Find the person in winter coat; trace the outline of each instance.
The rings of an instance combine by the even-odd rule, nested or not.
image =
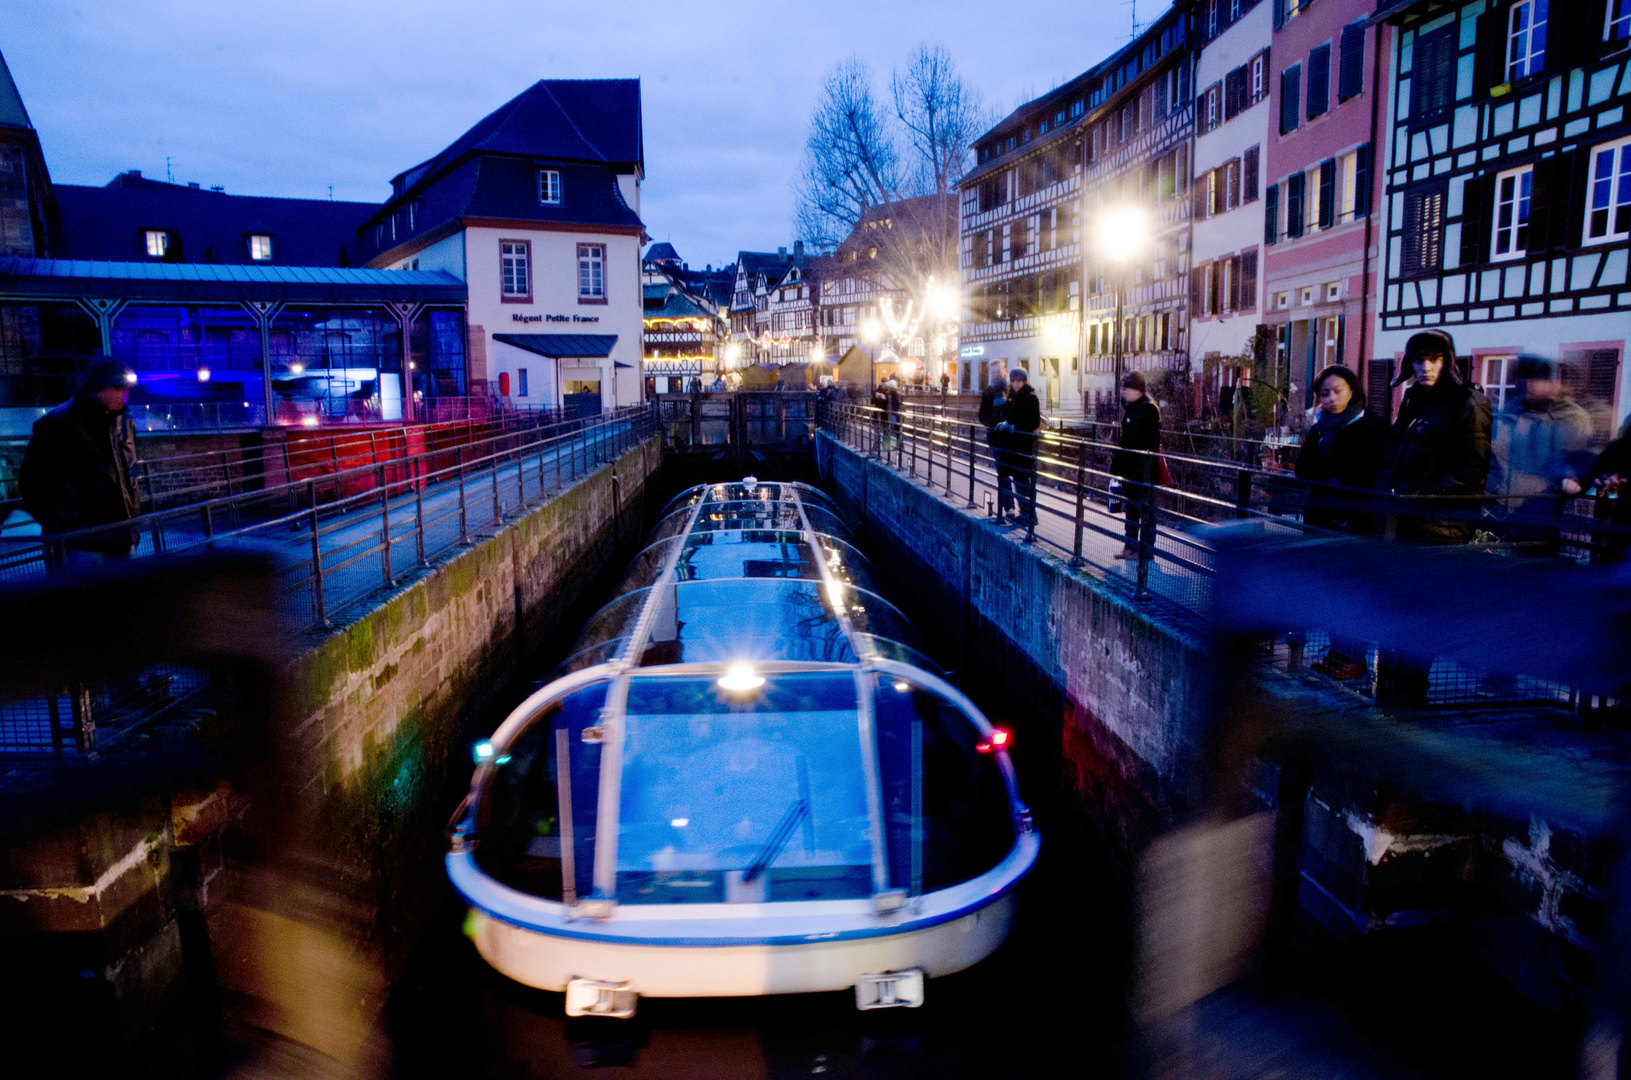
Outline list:
[[[1013,524],[1023,525],[1033,532],[1036,524],[1036,433],[1042,425],[1042,413],[1039,399],[1028,383],[1028,373],[1017,366],[1010,374],[1010,386],[1003,418],[998,427],[1001,434],[1001,446],[997,453],[999,461],[999,492],[1006,492],[1007,486],[1012,485],[1019,512],[1013,519]]]
[[[83,384],[73,398],[36,421],[19,472],[25,508],[39,524],[45,537],[129,520],[140,514],[140,499],[133,473],[137,462],[135,428],[128,409],[128,369],[120,362],[105,359],[90,365]],[[64,541],[71,562],[90,562],[130,554],[136,538],[130,529],[113,529]]]
[[[1411,498],[1398,503],[1398,538],[1430,543],[1451,544],[1468,543],[1474,536],[1479,496],[1483,495],[1490,468],[1492,412],[1488,398],[1463,381],[1457,368],[1454,341],[1444,330],[1428,330],[1413,335],[1406,344],[1404,369],[1395,384],[1414,377],[1390,432],[1389,447],[1378,481],[1379,490]]]
[[[1313,526],[1362,533],[1372,532],[1374,519],[1369,510],[1387,436],[1386,422],[1366,411],[1366,400],[1357,374],[1341,365],[1325,368],[1313,381],[1318,406],[1318,417],[1306,436],[1295,462],[1295,476],[1312,484],[1304,512],[1304,522]]]
[[[1141,521],[1140,496],[1146,475],[1159,478],[1159,464],[1149,459],[1160,450],[1160,415],[1158,407],[1147,397],[1145,380],[1141,372],[1133,371],[1123,377],[1120,392],[1125,411],[1118,439],[1118,448],[1112,456],[1111,472],[1124,481],[1126,515],[1124,547],[1116,558],[1134,559],[1138,558]],[[1153,543],[1153,535],[1145,539]]]
[[[1525,554],[1555,554],[1559,548],[1562,519],[1568,498],[1583,490],[1578,479],[1590,469],[1595,458],[1590,446],[1594,431],[1589,413],[1571,399],[1548,358],[1522,356],[1516,362],[1516,392],[1500,413],[1494,416],[1489,493],[1496,497],[1489,510],[1502,541],[1518,545]]]
[[[1626,486],[1631,479],[1631,421],[1627,421],[1618,434],[1582,473],[1580,480],[1564,479],[1561,485],[1566,495],[1582,494],[1587,484],[1596,488],[1595,520],[1609,524],[1608,528],[1600,529],[1595,539],[1594,561],[1605,564],[1615,564],[1624,561],[1627,550],[1631,548],[1631,489]]]
[[[990,383],[982,392],[978,415],[980,421],[987,429],[987,444],[991,449],[998,480],[998,521],[1005,521],[1012,508],[1013,496],[1011,481],[1005,486],[1004,461],[1001,454],[1003,435],[998,429],[1005,419],[1008,401],[1008,381],[1005,372],[999,370],[993,373]]]

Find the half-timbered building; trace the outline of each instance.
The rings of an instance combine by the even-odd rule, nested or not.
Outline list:
[[[1631,6],[1621,0],[1397,0],[1383,5],[1374,18],[1393,24],[1391,100],[1386,111],[1386,257],[1373,385],[1382,384],[1411,333],[1425,326],[1451,331],[1471,376],[1500,408],[1513,388],[1516,356],[1532,352],[1559,361],[1563,381],[1605,437],[1622,423],[1628,403],[1624,357],[1631,320],[1631,115]]]

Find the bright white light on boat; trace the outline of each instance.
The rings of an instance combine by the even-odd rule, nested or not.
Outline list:
[[[842,607],[844,594],[842,582],[834,581],[829,581],[826,586],[826,590],[831,603],[836,607]]]
[[[670,823],[673,828],[682,828],[688,826],[689,822],[688,818],[681,817],[679,818],[672,819]]]
[[[910,689],[909,684],[903,680],[898,680],[893,683],[894,689],[898,692],[905,693]]]
[[[738,664],[730,667],[725,675],[718,680],[718,685],[725,690],[739,692],[753,690],[763,685],[765,681],[763,677],[758,676],[748,664]]]
[[[484,763],[492,758],[494,753],[494,749],[490,741],[483,741],[476,744],[473,749],[474,757],[477,764]]]

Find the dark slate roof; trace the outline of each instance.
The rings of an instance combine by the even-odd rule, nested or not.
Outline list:
[[[671,262],[678,263],[682,261],[676,250],[670,242],[658,242],[649,247],[644,256],[644,260],[650,262]]]
[[[585,334],[494,334],[494,339],[549,358],[603,358],[608,356],[618,339],[617,335]]]
[[[245,236],[253,232],[273,235],[273,266],[338,266],[342,246],[351,260],[359,262],[355,230],[377,207],[368,203],[230,195],[205,189],[165,183],[126,172],[104,187],[54,184],[62,223],[54,247],[56,255],[69,259],[120,261],[146,260],[143,230],[157,228],[171,230],[177,262],[265,266],[250,262]]]
[[[239,299],[358,300],[417,300],[441,303],[462,303],[468,293],[464,282],[444,271],[391,271],[356,268],[255,265],[221,265],[156,262],[126,262],[0,257],[0,291],[37,296],[110,296],[134,299],[198,300]]]
[[[0,126],[18,127],[32,130],[32,125],[18,90],[2,55],[0,55]]]
[[[592,162],[643,167],[643,139],[639,79],[612,79],[608,80],[540,80],[485,117],[437,155],[393,178],[393,191],[401,195],[473,154],[502,154],[540,157],[562,162]]]
[[[670,290],[666,296],[666,300],[660,304],[647,304],[644,314],[644,318],[711,318],[710,313],[701,308],[694,300],[678,290]]]

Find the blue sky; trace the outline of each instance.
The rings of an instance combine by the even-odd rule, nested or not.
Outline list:
[[[859,55],[883,77],[923,42],[943,43],[999,114],[1075,75],[1127,41],[1134,10],[1127,0],[901,3],[830,0],[822,4],[720,3],[396,2],[217,0],[9,0],[0,45],[40,135],[55,182],[100,185],[125,168],[163,179],[168,156],[175,178],[244,194],[325,198],[382,201],[392,174],[437,152],[476,120],[539,78],[641,77],[647,172],[641,213],[653,238],[672,241],[691,265],[728,262],[738,249],[773,249],[791,239],[791,181],[798,165],[807,120],[825,71],[844,56]],[[1168,0],[1137,0],[1137,15],[1145,22],[1167,8]]]

